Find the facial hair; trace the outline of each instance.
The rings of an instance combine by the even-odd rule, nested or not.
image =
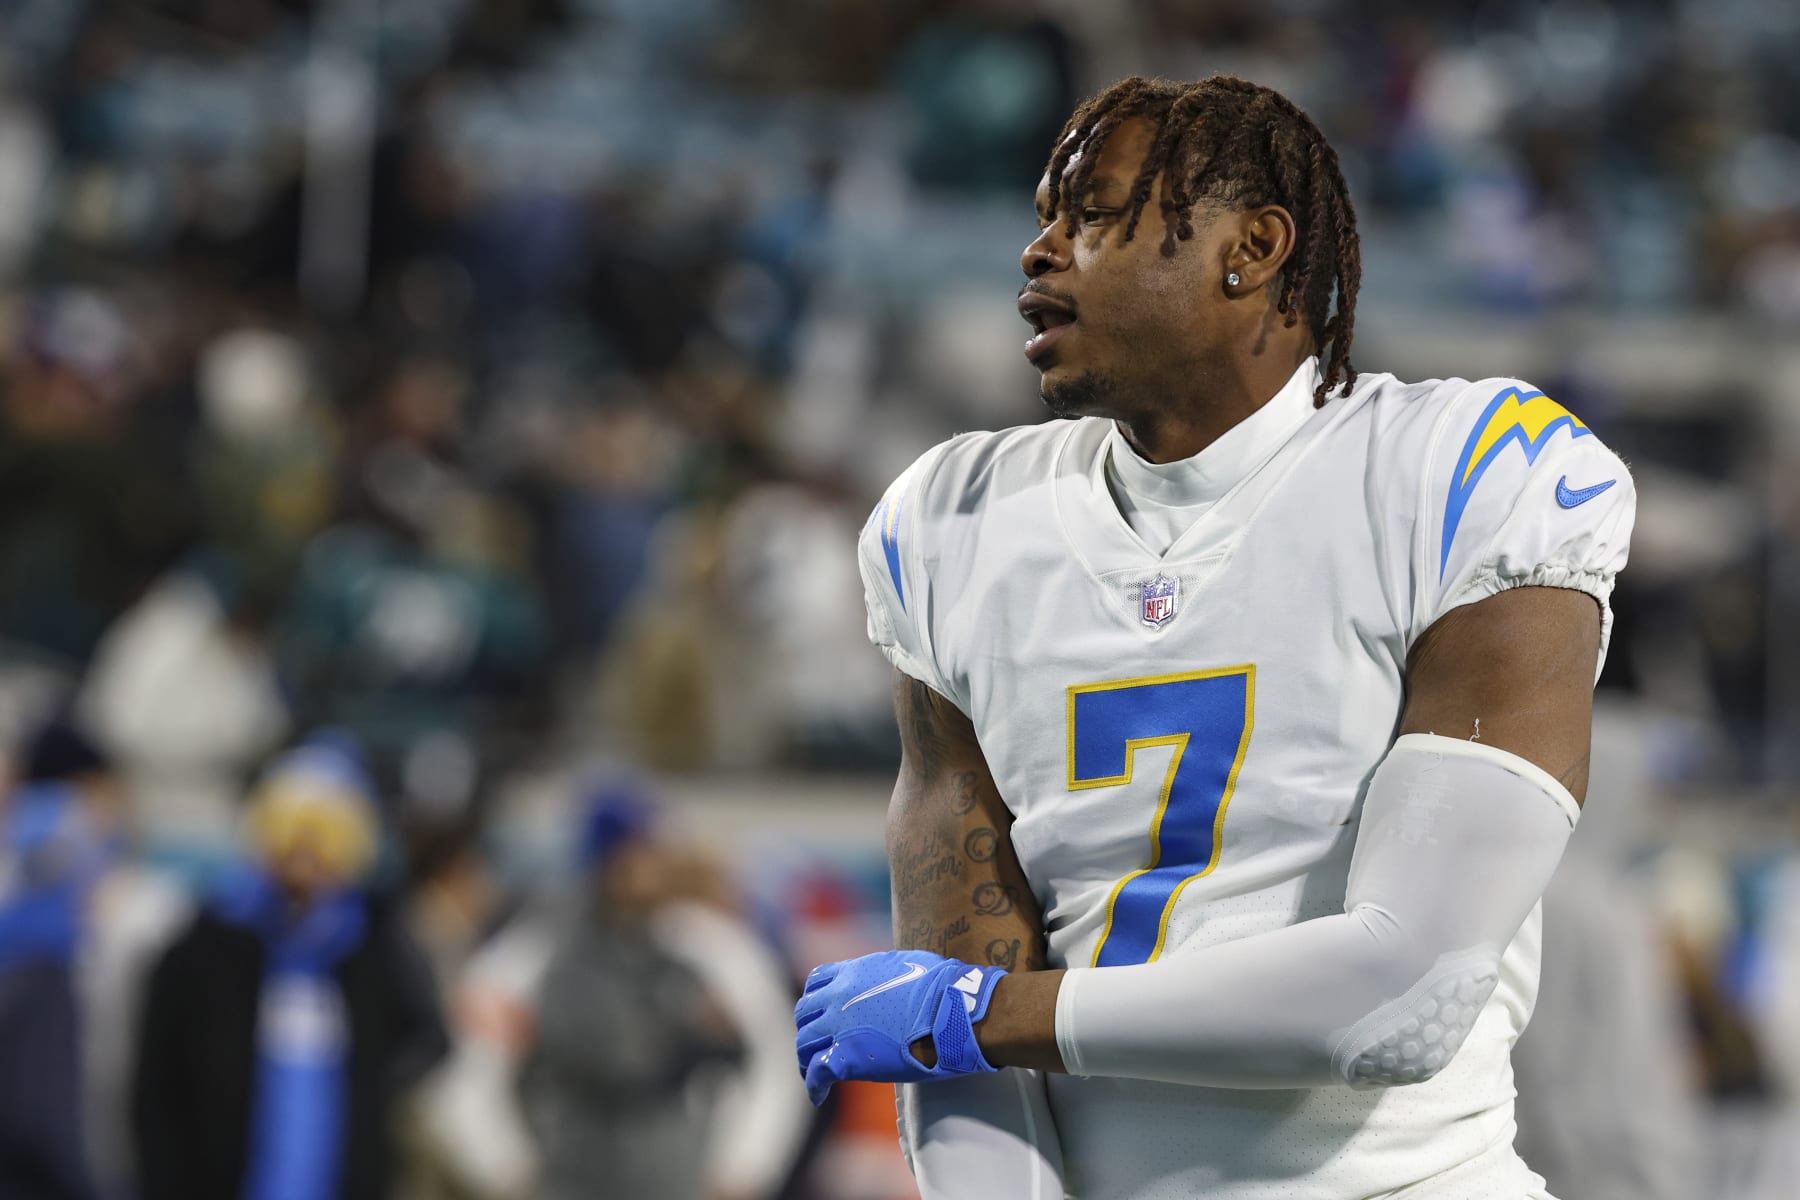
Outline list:
[[[1108,402],[1116,390],[1109,379],[1090,369],[1071,380],[1052,384],[1046,381],[1041,388],[1041,398],[1053,416],[1060,419],[1071,419],[1092,415],[1099,415],[1108,410]]]

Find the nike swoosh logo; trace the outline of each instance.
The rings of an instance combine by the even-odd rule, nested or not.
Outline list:
[[[915,980],[926,974],[927,968],[919,964],[909,962],[907,972],[862,992],[844,1004],[844,1009],[862,1001]]]
[[[1614,486],[1617,480],[1610,479],[1589,487],[1578,489],[1569,489],[1566,474],[1558,482],[1556,488],[1556,498],[1559,505],[1566,509],[1572,509],[1594,498]]]

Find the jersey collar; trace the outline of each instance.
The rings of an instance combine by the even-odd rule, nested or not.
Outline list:
[[[1194,456],[1164,464],[1151,463],[1140,456],[1115,423],[1111,428],[1102,462],[1107,481],[1119,492],[1154,507],[1188,508],[1215,502],[1265,461],[1314,414],[1313,395],[1320,375],[1316,359],[1307,357],[1274,397]]]

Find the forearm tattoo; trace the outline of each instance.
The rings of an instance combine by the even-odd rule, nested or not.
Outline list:
[[[988,881],[977,886],[971,896],[971,901],[977,914],[981,916],[1003,916],[1011,914],[1015,908],[1016,889],[994,881]]]
[[[904,949],[922,949],[947,956],[955,956],[950,943],[970,932],[970,918],[960,917],[942,925],[938,925],[927,919],[917,920],[907,931]]]
[[[997,966],[1010,971],[1018,968],[1021,945],[1021,939],[993,939],[987,945],[985,952],[986,962],[990,965]]]
[[[1005,807],[996,793],[967,720],[926,685],[901,674],[895,682],[895,703],[906,757],[889,820],[888,851],[894,906],[896,946],[919,949],[1014,970],[1044,967],[1044,937],[1036,903],[1013,856]]]
[[[890,848],[890,869],[896,902],[904,907],[916,900],[927,898],[933,889],[946,880],[960,879],[964,872],[965,857],[957,853],[948,839],[933,829],[912,842]]]
[[[951,808],[956,815],[967,815],[975,809],[980,801],[979,775],[972,771],[964,771],[955,776],[953,783],[955,790]]]

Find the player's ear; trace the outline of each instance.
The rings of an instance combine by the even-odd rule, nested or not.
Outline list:
[[[1277,279],[1296,242],[1296,229],[1292,215],[1280,205],[1270,205],[1237,213],[1235,236],[1228,242],[1226,271],[1239,277],[1240,283],[1231,289],[1236,295],[1252,295]]]

